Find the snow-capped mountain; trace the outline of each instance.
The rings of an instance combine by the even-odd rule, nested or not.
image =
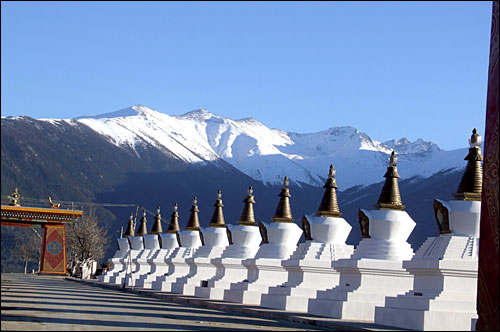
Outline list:
[[[144,106],[137,105],[116,112],[62,121],[83,123],[105,137],[116,146],[129,147],[135,150],[139,145],[151,145],[168,155],[189,163],[210,163],[222,159],[247,175],[266,184],[280,184],[285,175],[298,184],[306,183],[318,186],[323,184],[330,164],[334,165],[337,171],[337,182],[341,190],[357,185],[365,185],[382,181],[389,156],[393,148],[398,154],[399,160],[398,169],[402,179],[417,176],[428,177],[443,169],[464,167],[465,149],[446,151],[440,149],[436,144],[419,139],[413,143],[404,138],[383,143],[373,140],[367,135],[352,127],[334,127],[320,132],[307,134],[289,133],[276,129],[271,129],[256,120],[251,118],[235,120],[220,117],[205,110],[196,110],[180,116],[172,116],[156,111]],[[55,123],[60,120],[41,119]]]

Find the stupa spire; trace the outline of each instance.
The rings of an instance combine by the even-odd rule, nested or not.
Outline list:
[[[247,194],[244,200],[243,201],[245,204],[242,213],[238,222],[239,225],[247,225],[252,226],[256,225],[256,221],[255,221],[253,205],[254,204],[256,203],[254,199],[253,191],[253,187],[251,185],[248,190]]]
[[[146,215],[146,210],[143,210],[143,215],[140,221],[139,228],[136,234],[136,236],[140,236],[145,234],[149,234],[147,232],[146,222],[147,224]]]
[[[130,236],[132,236],[132,238],[135,234],[134,224],[133,215],[131,212],[129,217],[128,224],[128,225],[126,230],[123,236],[125,237]]]
[[[291,197],[289,190],[289,181],[287,176],[285,176],[282,189],[279,195],[280,199],[277,209],[273,218],[273,222],[293,222],[293,219],[291,211],[289,198]]]
[[[161,222],[160,206],[157,207],[157,212],[155,216],[154,222],[152,227],[151,234],[158,234],[163,232]]]
[[[384,176],[386,179],[384,184],[380,195],[375,208],[380,209],[402,210],[406,207],[402,203],[399,190],[398,181],[397,179],[400,177],[397,171],[397,157],[395,151],[393,151],[390,158],[388,167],[386,172]]]
[[[175,234],[176,232],[180,230],[178,219],[179,219],[178,206],[178,205],[176,202],[174,205],[174,209],[171,215],[171,218],[170,223],[167,230],[167,233]]]
[[[223,213],[223,207],[221,190],[219,189],[217,193],[217,197],[216,201],[214,205],[215,208],[210,222],[210,227],[226,227],[226,226]]]
[[[194,230],[198,231],[200,226],[199,221],[199,215],[198,217],[199,210],[197,204],[197,197],[195,196],[193,200],[193,204],[191,209],[190,210],[191,213],[186,227],[186,230]]]
[[[333,165],[330,165],[330,167],[327,180],[323,188],[325,188],[324,194],[319,208],[316,214],[323,217],[340,217],[342,214],[339,209],[336,191],[338,187],[335,180],[335,176],[336,172]]]
[[[482,137],[477,134],[476,128],[474,128],[469,142],[470,147],[468,155],[463,159],[467,161],[467,165],[457,190],[457,193],[452,195],[459,200],[470,200],[479,201],[481,200],[482,186],[482,167],[481,162],[483,159],[480,146],[482,142]]]

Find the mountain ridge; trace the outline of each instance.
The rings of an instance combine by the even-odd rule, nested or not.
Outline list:
[[[464,167],[463,162],[464,148],[448,151],[440,149],[438,145],[420,138],[412,142],[405,138],[389,140],[383,143],[373,139],[367,134],[351,126],[333,126],[315,133],[305,133],[287,132],[274,128],[269,128],[253,118],[246,118],[235,120],[221,117],[204,109],[193,110],[182,115],[169,115],[142,105],[136,105],[113,112],[64,120],[39,119],[45,121],[75,121],[85,124],[118,146],[125,146],[134,149],[138,145],[151,145],[180,160],[192,163],[204,163],[222,159],[250,177],[267,185],[278,185],[286,174],[296,184],[305,183],[315,186],[323,186],[323,171],[332,163],[339,173],[338,185],[345,189],[358,185],[368,185],[378,181],[376,174],[383,171],[393,148],[399,156],[402,179],[420,175],[428,177],[446,168],[460,169]]]

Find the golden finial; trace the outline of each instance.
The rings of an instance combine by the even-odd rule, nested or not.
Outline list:
[[[178,204],[176,203],[175,202],[174,209],[171,215],[171,220],[168,229],[167,228],[167,233],[169,233],[173,234],[177,233],[180,229],[178,221],[179,216],[178,209]]]
[[[197,197],[195,196],[193,200],[193,204],[191,209],[190,210],[191,213],[186,227],[186,230],[199,230],[200,225],[199,222],[199,215],[198,217],[199,210],[197,204]]]
[[[468,155],[463,159],[467,161],[467,165],[457,190],[457,193],[452,195],[459,200],[469,200],[480,201],[482,192],[482,167],[481,162],[483,159],[480,146],[482,142],[482,137],[477,134],[476,128],[474,128],[469,142],[470,146]]]
[[[384,176],[386,179],[383,186],[382,191],[376,204],[374,208],[381,209],[403,210],[405,207],[402,203],[399,190],[398,181],[397,179],[400,177],[397,171],[397,157],[395,151],[393,151],[389,160],[389,165],[386,172]]]
[[[12,194],[12,196],[7,196],[10,200],[10,201],[9,205],[16,206],[20,206],[19,202],[23,197],[18,193],[18,189],[17,186]]]
[[[293,219],[291,211],[289,199],[291,196],[289,190],[289,181],[287,176],[285,176],[282,189],[279,195],[280,199],[277,209],[273,218],[273,222],[293,222]]]
[[[221,190],[219,189],[217,193],[217,199],[214,205],[215,208],[210,222],[210,227],[226,227],[226,226],[223,213],[223,207]]]
[[[160,206],[157,207],[157,212],[155,217],[151,232],[151,234],[158,234],[163,232],[161,221]]]
[[[323,188],[325,188],[324,194],[319,208],[316,214],[323,217],[340,217],[342,213],[339,210],[338,202],[337,198],[336,189],[339,187],[336,185],[335,176],[336,172],[333,165],[330,165],[330,167],[327,180]]]
[[[143,210],[143,215],[140,221],[138,232],[137,231],[136,236],[140,236],[143,235],[148,234],[147,232],[146,221],[147,223],[146,216],[146,212],[147,211]]]
[[[126,231],[124,235],[125,237],[130,236],[134,236],[135,234],[134,224],[133,215],[131,212],[129,217],[128,224]]]
[[[247,194],[244,200],[243,201],[245,204],[242,213],[238,222],[239,225],[247,225],[252,226],[256,225],[256,221],[255,221],[253,205],[254,204],[256,203],[254,199],[253,192],[253,188],[251,185],[248,190]]]
[[[53,202],[50,195],[49,194],[48,199],[49,203],[51,208],[56,208],[56,209],[60,207],[60,203],[53,203]]]

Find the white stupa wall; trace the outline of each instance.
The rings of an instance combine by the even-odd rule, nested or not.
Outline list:
[[[229,288],[224,291],[224,300],[226,301],[247,304],[260,305],[261,301],[261,294],[266,293],[270,287],[283,283],[287,281],[288,274],[281,261],[290,257],[297,248],[297,244],[303,232],[295,223],[281,222],[274,222],[270,224],[263,224],[266,228],[269,242],[261,245],[254,259],[246,259],[241,262],[248,270],[247,281],[242,281],[231,284]]]
[[[369,232],[370,238],[363,238],[350,258],[333,261],[332,266],[340,273],[339,286],[325,291],[318,291],[316,299],[309,299],[308,312],[312,314],[340,319],[346,319],[370,321],[374,321],[375,307],[384,303],[386,296],[390,296],[409,290],[413,283],[413,276],[402,267],[403,259],[410,259],[413,255],[413,251],[407,240],[416,224],[404,210],[361,210],[369,218]]]
[[[118,248],[113,257],[109,261],[111,265],[109,270],[105,272],[105,273],[98,277],[98,280],[102,282],[109,282],[111,276],[125,270],[126,264],[125,260],[128,258],[130,247],[129,242],[127,238],[117,238]]]
[[[345,242],[352,228],[343,218],[333,217],[322,217],[314,215],[305,215],[310,225],[312,241],[302,242],[289,259],[283,261],[282,264],[288,272],[288,278],[286,282],[269,289],[269,294],[262,294],[261,305],[265,307],[300,312],[307,312],[308,306],[308,299],[315,297],[318,290],[323,290],[337,286],[340,274],[331,267],[332,261],[342,258],[350,258],[355,248]]]
[[[170,267],[167,260],[170,256],[176,252],[176,248],[179,248],[178,240],[177,239],[177,235],[172,233],[160,233],[159,235],[161,248],[151,257],[147,259],[147,261],[151,268],[146,274],[141,274],[135,282],[135,287],[151,288],[151,283],[156,280],[156,278],[169,272]]]
[[[131,273],[127,274],[126,281],[126,286],[135,286],[136,281],[143,275],[149,273],[151,270],[152,266],[149,260],[156,256],[160,249],[159,236],[151,234],[143,234],[144,252],[137,258],[132,260],[133,268]]]
[[[216,267],[215,275],[195,288],[194,295],[198,297],[209,298],[215,300],[222,300],[224,297],[224,291],[230,287],[231,283],[242,281],[247,278],[248,270],[241,264],[244,259],[255,257],[262,239],[258,226],[240,225],[232,225],[228,224],[227,226],[231,232],[232,240],[233,244],[225,247],[221,257],[212,258],[211,263]]]
[[[199,231],[184,230],[186,231],[179,231],[178,233],[180,237],[181,246],[167,259],[167,263],[169,266],[168,274],[159,276],[156,280],[151,282],[151,288],[157,290],[171,292],[171,284],[178,278],[183,277],[189,273],[190,266],[186,263],[186,259],[192,257],[195,253],[202,245]]]
[[[269,224],[263,223],[268,235],[268,243],[262,244],[259,249],[256,255],[255,259],[264,258],[278,259],[282,260],[290,257],[297,247],[297,244],[303,232],[297,224],[285,222],[274,222]]]
[[[391,210],[369,210],[360,209],[369,219],[369,232],[370,238],[363,238],[357,247],[352,258],[368,258],[386,260],[403,260],[410,259],[414,254],[413,250],[407,240],[416,225],[409,215],[405,211]]]
[[[109,282],[115,284],[119,284],[119,285],[123,284],[125,278],[127,274],[131,273],[135,269],[134,262],[140,257],[144,254],[144,242],[142,236],[128,236],[128,240],[130,244],[130,253],[128,257],[125,261],[125,269],[114,275],[110,278]]]
[[[437,199],[440,202],[448,209],[449,215],[450,229],[454,235],[459,235],[470,236],[479,238],[481,201],[466,201],[458,200],[444,201]]]
[[[204,245],[200,247],[192,257],[186,259],[186,263],[189,267],[189,273],[182,277],[176,279],[171,286],[171,292],[186,295],[194,295],[196,286],[201,286],[201,281],[213,278],[216,274],[216,266],[211,263],[211,259],[221,257],[225,249],[229,244],[226,227],[210,227],[203,229]]]
[[[179,247],[179,244],[177,239],[177,235],[173,233],[160,233],[159,236],[160,236],[160,240],[161,248],[164,249],[173,249]]]
[[[413,287],[409,292],[392,297],[387,297],[384,305],[376,308],[375,323],[417,330],[474,330],[477,317],[476,309],[480,211],[481,201],[461,201],[455,200],[446,202],[438,200],[448,210],[450,233],[428,238],[419,249],[412,259],[404,262],[404,267],[415,276]]]

